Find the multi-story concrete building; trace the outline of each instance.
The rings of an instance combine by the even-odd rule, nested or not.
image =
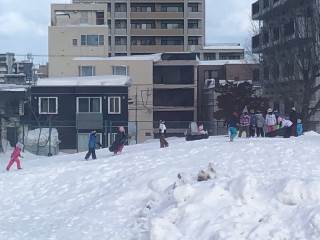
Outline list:
[[[79,0],[73,0],[73,4],[52,4],[51,11],[51,25],[49,28],[49,60],[51,68],[55,68],[57,63],[62,61],[56,60],[58,56],[62,55],[66,58],[70,55],[112,56],[127,55],[150,54],[164,52],[181,52],[188,51],[199,52],[204,44],[205,38],[205,0],[199,0],[149,1],[141,0],[109,0],[101,1],[93,0],[89,1]]]
[[[320,29],[320,0],[258,0],[252,4],[252,19],[259,23],[259,31],[252,39],[252,44],[253,52],[260,54],[262,66],[261,73],[263,84],[264,95],[271,100],[270,105],[284,113],[288,113],[293,106],[301,112],[304,119],[311,123],[313,129],[320,129],[319,118],[320,114],[319,109],[314,108],[320,100],[320,94],[315,87],[320,83],[317,77],[320,65],[320,41],[319,37]],[[313,114],[309,115],[313,110]]]

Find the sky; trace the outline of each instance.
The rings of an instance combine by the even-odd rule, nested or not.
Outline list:
[[[70,3],[72,0],[0,0],[0,53],[7,52],[13,52],[19,55],[25,55],[29,53],[36,55],[47,55],[48,31],[48,27],[50,23],[50,3]],[[250,35],[250,17],[251,3],[256,0],[206,0],[206,44],[219,43],[241,43],[245,48],[248,43]],[[39,63],[46,63],[46,57],[39,57],[35,60]]]

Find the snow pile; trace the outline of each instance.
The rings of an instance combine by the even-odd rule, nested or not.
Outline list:
[[[283,139],[237,139],[231,144],[226,137],[211,138],[207,140],[187,142],[182,139],[170,139],[170,148],[160,150],[158,142],[126,147],[122,155],[112,157],[108,150],[97,151],[98,161],[81,161],[84,155],[78,154],[45,158],[28,160],[28,154],[22,162],[23,170],[0,174],[0,233],[1,239],[21,240],[26,239],[37,239],[92,240],[101,239],[124,240],[199,240],[320,240],[320,166],[319,161],[320,135],[307,135],[299,138]],[[201,170],[207,171],[209,162],[216,173],[205,181],[198,182],[198,175]],[[0,162],[7,161],[0,154]]]
[[[43,129],[39,129],[29,130],[26,136],[25,137],[25,145],[37,145],[39,140],[39,145],[41,146],[45,146],[47,145],[49,141],[50,129],[48,128],[41,128]],[[56,145],[60,143],[59,136],[58,138],[58,133],[57,129],[53,128],[51,130],[51,143],[52,145]]]
[[[45,128],[39,129],[29,130],[24,140],[25,148],[28,151],[35,154],[47,156],[49,152],[49,143],[51,148],[50,151],[53,155],[57,155],[59,152],[59,142],[60,144],[59,135],[57,129],[53,128],[51,130],[51,144],[50,141],[50,130],[49,128]],[[39,144],[39,150],[38,147],[38,142]]]

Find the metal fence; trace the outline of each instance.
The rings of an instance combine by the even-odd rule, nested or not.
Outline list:
[[[115,139],[119,126],[124,126],[128,137],[128,144],[133,145],[131,144],[141,143],[149,139],[158,138],[159,136],[159,121],[150,122],[152,121],[131,121],[127,122],[119,121],[105,121],[100,129],[78,129],[76,122],[60,121],[43,121],[41,122],[29,121],[16,122],[6,129],[7,133],[2,136],[9,141],[2,141],[4,142],[8,142],[7,145],[14,146],[18,141],[24,144],[27,150],[38,155],[46,155],[57,154],[60,149],[76,149],[77,151],[81,151],[87,148],[87,137],[92,130],[96,130],[98,134],[98,141],[100,141],[103,147],[108,147]],[[190,121],[166,121],[167,133],[167,137],[183,137],[190,124]],[[204,124],[204,129],[208,131],[209,135],[214,136],[227,134],[227,130],[224,125],[224,121],[205,121],[200,123]]]

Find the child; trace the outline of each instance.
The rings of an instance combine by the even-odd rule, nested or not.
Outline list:
[[[290,138],[291,134],[291,126],[293,125],[292,121],[288,120],[284,118],[279,117],[278,119],[279,125],[280,123],[281,128],[284,128],[284,138]]]
[[[165,138],[166,132],[166,128],[165,121],[160,120],[159,130],[160,138],[160,148],[165,148],[169,146],[169,145],[166,139]]]
[[[230,138],[230,142],[233,142],[234,139],[237,135],[237,129],[239,125],[239,121],[238,114],[235,112],[234,112],[231,117],[228,121],[228,129]]]
[[[302,121],[303,120],[299,119],[297,121],[297,136],[299,136],[303,135],[303,126]]]
[[[23,144],[19,143],[17,143],[15,148],[14,149],[13,153],[11,154],[11,158],[6,168],[7,171],[9,171],[11,167],[14,163],[15,161],[17,165],[17,167],[18,170],[22,169],[21,166],[19,157],[23,157],[21,155],[21,151],[23,148]]]
[[[109,150],[114,153],[114,155],[120,154],[122,151],[126,142],[127,142],[127,137],[125,133],[125,130],[123,126],[120,126],[116,135],[115,140],[111,146],[110,146]]]

